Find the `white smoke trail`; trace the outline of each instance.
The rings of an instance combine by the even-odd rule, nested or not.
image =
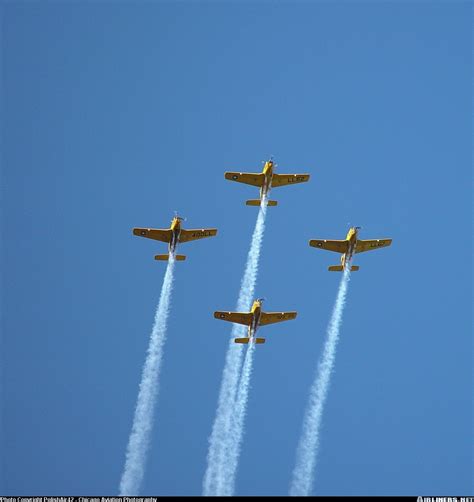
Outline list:
[[[235,488],[235,482],[244,430],[244,425],[247,407],[253,363],[255,344],[251,342],[248,346],[244,361],[236,399],[234,417],[229,439],[230,443],[226,457],[226,462],[224,466],[225,483],[224,490],[225,495],[233,495]]]
[[[128,442],[125,465],[120,484],[120,496],[137,496],[143,479],[147,453],[150,445],[150,436],[153,424],[153,415],[159,388],[159,377],[164,345],[166,337],[167,321],[169,312],[173,281],[175,261],[174,257],[170,254],[152,330],[146,359],[142,372],[142,376],[135,411],[132,429]]]
[[[327,332],[327,336],[321,361],[319,363],[317,372],[309,394],[309,400],[303,423],[303,428],[297,451],[296,463],[290,488],[290,496],[309,496],[312,488],[314,472],[318,451],[321,421],[325,403],[330,383],[330,377],[334,364],[336,350],[350,276],[351,263],[349,262],[343,273]]]
[[[216,414],[209,442],[209,447],[207,459],[207,466],[203,482],[203,494],[208,496],[213,495],[224,495],[227,477],[226,459],[232,432],[232,419],[242,363],[243,347],[239,344],[234,343],[234,338],[243,336],[245,327],[238,325],[233,325],[224,367]],[[258,270],[258,266],[265,225],[265,220],[267,208],[267,198],[263,198],[253,234],[244,274],[242,280],[236,310],[241,311],[248,311],[254,294]]]

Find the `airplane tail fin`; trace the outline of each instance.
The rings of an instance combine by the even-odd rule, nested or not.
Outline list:
[[[234,341],[236,343],[244,344],[248,344],[250,339],[247,337],[243,338],[235,338]],[[254,343],[258,344],[262,344],[265,343],[265,339],[263,338],[254,338]]]
[[[335,265],[333,266],[329,266],[328,269],[330,271],[343,271],[343,269],[342,265]],[[352,267],[351,265],[351,271],[358,271],[360,267],[358,266],[353,265]]]
[[[252,199],[246,201],[246,205],[251,206],[261,206],[261,199]],[[268,200],[267,202],[267,206],[275,206],[279,203],[277,201],[273,200]]]
[[[164,261],[168,261],[169,259],[169,254],[164,254],[162,255],[157,255],[153,258],[155,258],[155,260]],[[186,258],[186,256],[184,255],[175,255],[175,260],[178,261],[184,261]]]

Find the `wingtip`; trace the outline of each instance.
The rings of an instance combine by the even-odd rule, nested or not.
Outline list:
[[[214,314],[214,318],[219,319],[223,319],[225,318],[225,314],[221,311],[215,311]]]

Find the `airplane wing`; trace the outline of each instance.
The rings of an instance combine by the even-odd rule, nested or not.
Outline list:
[[[172,233],[171,229],[161,229],[139,228],[133,228],[133,234],[139,236],[148,238],[164,242],[170,242]]]
[[[261,173],[252,173],[230,172],[226,172],[224,177],[228,180],[239,182],[259,187],[261,187],[263,184],[265,176]]]
[[[292,311],[290,312],[262,312],[260,318],[259,325],[266,325],[285,321],[295,319],[297,315],[297,312]]]
[[[356,246],[355,253],[359,253],[377,249],[382,247],[386,247],[391,245],[393,239],[377,239],[373,240],[357,240]]]
[[[217,233],[217,229],[213,228],[208,228],[206,229],[190,229],[186,230],[182,229],[179,235],[179,242],[182,243],[204,238],[209,237],[215,236]]]
[[[231,322],[245,325],[249,326],[251,324],[253,316],[250,312],[235,312],[217,311],[213,313],[215,318]]]
[[[348,242],[345,240],[324,240],[314,239],[309,241],[310,246],[323,249],[340,253],[346,253],[348,250]]]
[[[273,174],[272,181],[272,188],[276,187],[288,185],[305,182],[309,181],[310,175],[308,174]]]

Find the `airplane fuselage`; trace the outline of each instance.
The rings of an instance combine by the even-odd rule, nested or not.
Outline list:
[[[262,301],[260,300],[255,300],[251,308],[252,320],[251,324],[248,327],[248,338],[252,338],[256,336],[255,335],[259,326],[260,319],[261,315]]]
[[[271,161],[266,161],[262,172],[264,174],[265,178],[264,182],[261,187],[260,190],[260,198],[262,198],[266,195],[268,195],[270,191],[272,182],[274,165],[273,161],[269,160]]]
[[[348,243],[348,250],[345,254],[341,255],[341,264],[345,269],[346,262],[352,259],[352,255],[353,255],[356,248],[358,231],[359,227],[351,227],[348,232],[346,239]]]
[[[172,221],[170,229],[172,232],[171,238],[169,244],[169,253],[174,255],[179,241],[179,238],[181,230],[181,219],[179,216],[175,216]]]

